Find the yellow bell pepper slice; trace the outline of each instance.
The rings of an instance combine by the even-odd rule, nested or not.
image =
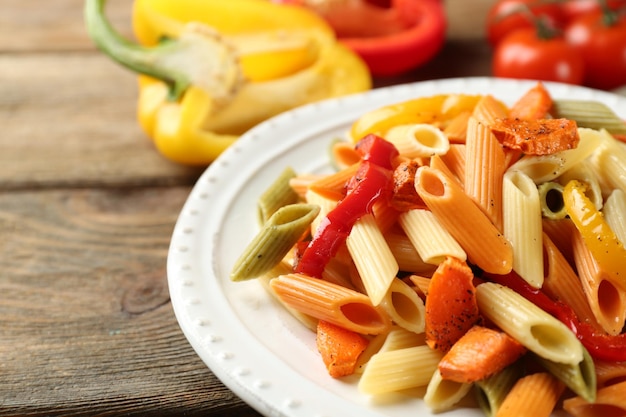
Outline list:
[[[563,198],[566,211],[580,233],[584,242],[602,270],[607,274],[607,279],[614,285],[626,291],[626,250],[593,202],[587,196],[588,184],[577,180],[567,182],[563,192]]]
[[[475,95],[453,94],[441,94],[432,96],[421,97],[381,107],[366,113],[353,123],[350,133],[352,140],[356,142],[368,134],[376,134],[384,137],[385,133],[391,128],[398,125],[423,123],[436,124],[443,124],[463,112],[473,110],[481,96]]]

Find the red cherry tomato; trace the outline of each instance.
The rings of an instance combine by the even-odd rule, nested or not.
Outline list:
[[[602,12],[601,0],[568,0],[560,3],[565,22],[570,22],[579,17],[592,13]],[[611,10],[617,10],[626,6],[626,0],[606,0],[606,6]]]
[[[587,86],[600,89],[612,89],[626,84],[626,15],[620,16],[616,14],[611,17],[615,19],[613,23],[607,24],[604,19],[607,15],[598,12],[581,16],[573,21],[567,28],[565,34],[567,42],[575,47],[581,54],[584,60],[585,68],[585,75],[584,82]]]
[[[495,48],[492,64],[493,74],[498,77],[552,81],[574,84],[581,84],[583,80],[584,65],[582,57],[574,47],[566,43],[563,37],[554,37],[547,39],[539,38],[537,28],[523,28],[508,34]]]
[[[517,29],[526,28],[531,28],[535,26],[534,21],[538,18],[543,19],[546,24],[554,28],[558,28],[562,27],[564,21],[562,11],[560,5],[555,2],[548,2],[541,0],[498,0],[488,11],[486,23],[487,39],[493,47],[509,33]]]

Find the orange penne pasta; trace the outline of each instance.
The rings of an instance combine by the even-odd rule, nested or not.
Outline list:
[[[358,164],[361,160],[361,156],[356,150],[353,143],[345,141],[337,141],[332,144],[330,152],[331,156],[331,161],[340,169],[344,169],[356,164]]]
[[[454,143],[465,143],[467,130],[467,123],[472,114],[470,111],[466,111],[460,113],[451,120],[448,124],[443,131],[447,136],[451,144]]]
[[[323,178],[323,175],[307,174],[299,174],[289,180],[289,184],[292,189],[303,199],[305,195],[309,188],[310,184],[314,182]]]
[[[339,200],[345,196],[345,190],[347,182],[355,175],[359,167],[359,164],[354,164],[333,174],[328,175],[317,179],[309,184],[310,189],[315,192],[330,199]]]
[[[466,146],[466,159],[464,185],[465,191],[489,217],[498,230],[502,230],[502,192],[503,176],[507,165],[504,150],[487,125],[473,117],[469,119]]]
[[[390,330],[391,323],[386,312],[381,308],[375,307],[366,295],[344,287],[301,274],[286,274],[270,280],[270,285],[275,294],[287,305],[296,310],[321,320],[327,321],[333,324],[361,334],[379,334]]]
[[[606,332],[612,335],[620,334],[623,328],[626,317],[626,293],[619,288],[615,286],[609,278],[606,271],[602,270],[600,266],[585,243],[580,233],[573,233],[573,249],[574,257],[581,283],[592,311],[597,321]]]
[[[611,385],[623,382],[626,382],[626,362],[613,362],[597,360],[594,363],[596,375],[596,381],[598,389]]]
[[[602,388],[597,391],[596,402],[590,403],[580,397],[576,397],[567,399],[563,402],[563,409],[575,417],[608,416],[622,416],[626,415],[626,381],[625,381]]]
[[[453,173],[455,178],[458,179],[459,183],[464,187],[465,176],[466,154],[466,144],[455,144],[450,146],[450,150],[446,154],[439,157],[449,170]]]
[[[400,212],[386,202],[387,201],[379,200],[373,204],[372,208],[372,212],[374,216],[376,224],[382,233],[385,233],[389,230],[395,225],[400,214]]]
[[[544,218],[542,220],[542,229],[563,255],[570,265],[574,266],[574,260],[572,246],[572,239],[573,233],[577,233],[577,230],[571,219],[567,218],[555,220]]]
[[[441,171],[428,167],[419,167],[416,176],[416,190],[439,221],[444,226],[467,253],[468,260],[487,272],[498,274],[506,274],[512,270],[513,254],[511,246],[505,238],[473,200],[463,192],[459,185],[444,175]]]
[[[545,275],[542,290],[553,299],[564,302],[570,306],[574,311],[579,320],[589,323],[598,327],[599,326],[586,298],[581,282],[575,271],[546,233],[544,231],[543,236],[544,260],[544,267]]]
[[[505,105],[500,102],[490,95],[485,95],[480,98],[473,110],[472,116],[476,119],[487,124],[491,123],[498,119],[506,118],[508,115],[508,110]]]
[[[564,384],[549,373],[540,372],[526,376],[518,380],[504,400],[495,417],[549,417],[554,409],[558,400],[565,388]]]
[[[508,116],[513,119],[531,120],[544,118],[548,115],[553,103],[551,95],[545,87],[543,83],[538,82],[534,87],[530,89],[512,105]]]

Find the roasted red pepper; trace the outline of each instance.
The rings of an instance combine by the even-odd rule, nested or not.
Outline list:
[[[323,220],[311,241],[303,252],[295,267],[295,271],[314,277],[321,278],[323,270],[330,259],[334,256],[341,245],[347,238],[355,222],[362,216],[370,211],[373,204],[378,198],[389,198],[392,186],[393,162],[399,153],[394,145],[375,135],[368,135],[356,144],[356,149],[363,159],[355,176],[349,184],[346,196],[327,215]]]
[[[584,346],[594,358],[609,361],[626,361],[626,333],[614,336],[598,332],[594,327],[587,323],[580,321],[570,306],[564,303],[553,300],[540,290],[532,287],[514,272],[504,275],[489,274],[488,279],[499,284],[507,286],[562,322],[573,332]]]
[[[443,2],[436,0],[367,0],[342,2],[303,0],[273,0],[276,2],[301,4],[317,11],[334,29],[339,40],[359,55],[365,61],[373,75],[378,76],[396,75],[417,67],[431,59],[444,45],[447,22]]]

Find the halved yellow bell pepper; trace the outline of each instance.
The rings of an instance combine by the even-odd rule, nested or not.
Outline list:
[[[122,64],[140,73],[138,109],[139,122],[163,155],[172,160],[188,165],[207,165],[249,128],[274,115],[306,103],[371,89],[371,78],[367,67],[359,57],[336,41],[332,30],[318,15],[301,8],[275,4],[262,0],[179,0],[175,2],[163,0],[135,0],[133,22],[137,38],[142,45],[135,45],[119,36],[102,16],[106,0],[87,0],[85,14],[89,32],[100,49]]]

